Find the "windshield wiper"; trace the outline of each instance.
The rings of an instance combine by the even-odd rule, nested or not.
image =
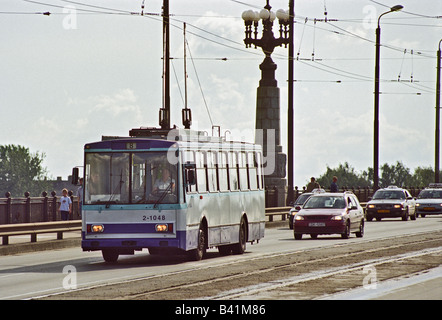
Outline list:
[[[110,197],[106,203],[105,206],[107,208],[109,208],[111,203],[116,203],[116,201],[112,201],[112,199],[116,194],[117,189],[119,188],[121,195],[121,188],[124,183],[124,181],[122,179],[122,169],[120,175],[120,180],[119,182],[110,196]]]
[[[174,182],[170,182],[170,184],[168,186],[163,192],[160,196],[158,200],[155,202],[154,207],[155,209],[159,203],[164,199],[168,192],[172,189],[173,183]]]

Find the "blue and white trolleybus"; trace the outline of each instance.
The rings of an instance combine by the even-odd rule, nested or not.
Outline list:
[[[86,144],[84,150],[84,197],[82,209],[82,251],[101,250],[105,261],[115,262],[119,256],[147,248],[151,254],[158,254],[164,251],[185,252],[193,259],[201,260],[208,248],[217,247],[221,255],[233,253],[242,254],[246,248],[246,242],[257,242],[264,236],[265,220],[264,185],[261,146],[242,142],[230,142],[221,137],[210,137],[200,132],[174,129],[169,130],[141,128],[131,130],[130,137],[105,138],[101,141]]]

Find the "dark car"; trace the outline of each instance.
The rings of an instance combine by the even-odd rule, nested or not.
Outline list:
[[[295,215],[293,227],[295,240],[302,239],[303,234],[309,234],[313,238],[317,238],[318,235],[325,234],[340,234],[345,239],[349,238],[351,232],[355,232],[357,237],[362,237],[364,234],[364,217],[363,210],[356,196],[350,192],[342,193],[327,193],[315,194],[308,198],[299,212]]]
[[[427,215],[442,214],[442,184],[439,183],[429,184],[429,187],[421,191],[418,196],[416,200],[416,215],[419,216],[424,217]]]
[[[415,200],[411,195],[408,190],[394,186],[389,186],[389,187],[377,190],[370,201],[366,204],[366,217],[367,221],[371,221],[374,218],[379,221],[383,218],[401,217],[403,221],[407,221],[409,216],[412,220],[416,220]]]
[[[301,208],[304,203],[313,193],[312,192],[308,192],[300,194],[293,204],[293,208],[290,210],[289,217],[289,228],[292,229],[293,229],[293,221],[294,217],[296,214]]]

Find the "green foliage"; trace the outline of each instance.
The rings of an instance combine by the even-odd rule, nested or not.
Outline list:
[[[353,167],[352,167],[346,162],[343,164],[339,164],[338,168],[331,168],[327,166],[327,170],[325,174],[321,175],[317,180],[320,185],[325,189],[329,189],[332,181],[333,176],[338,177],[338,186],[340,187],[345,186],[349,187],[356,186],[364,187],[369,186],[369,182],[366,180],[362,174],[358,174]]]
[[[0,145],[0,196],[3,197],[8,190],[14,197],[22,197],[26,191],[30,192],[31,196],[40,196],[41,191],[48,188],[49,185],[47,181],[47,170],[42,165],[45,155],[46,154],[37,152],[38,153],[32,154],[27,147],[16,145]]]
[[[434,181],[434,170],[430,167],[417,167],[413,174],[401,161],[397,161],[395,165],[389,165],[386,163],[380,167],[380,187],[386,187],[390,185],[395,185],[399,187],[425,187]],[[326,172],[320,176],[317,180],[321,186],[326,189],[329,189],[334,175],[339,179],[337,183],[340,189],[343,187],[351,188],[356,187],[372,187],[373,183],[373,168],[368,168],[367,170],[360,173],[356,172],[355,169],[346,162],[343,164],[339,164],[338,168],[331,168],[327,166]]]

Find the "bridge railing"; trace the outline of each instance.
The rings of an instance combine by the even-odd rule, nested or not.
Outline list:
[[[26,192],[24,197],[12,198],[9,192],[5,193],[6,198],[0,198],[0,225],[5,224],[30,223],[41,222],[60,221],[61,217],[58,211],[60,203],[60,198],[56,194],[54,190],[49,197],[46,192],[43,192],[41,197],[31,197]],[[71,191],[69,195],[73,203],[73,212],[70,219],[75,220],[80,219],[80,215],[78,205],[78,198],[73,196]]]

